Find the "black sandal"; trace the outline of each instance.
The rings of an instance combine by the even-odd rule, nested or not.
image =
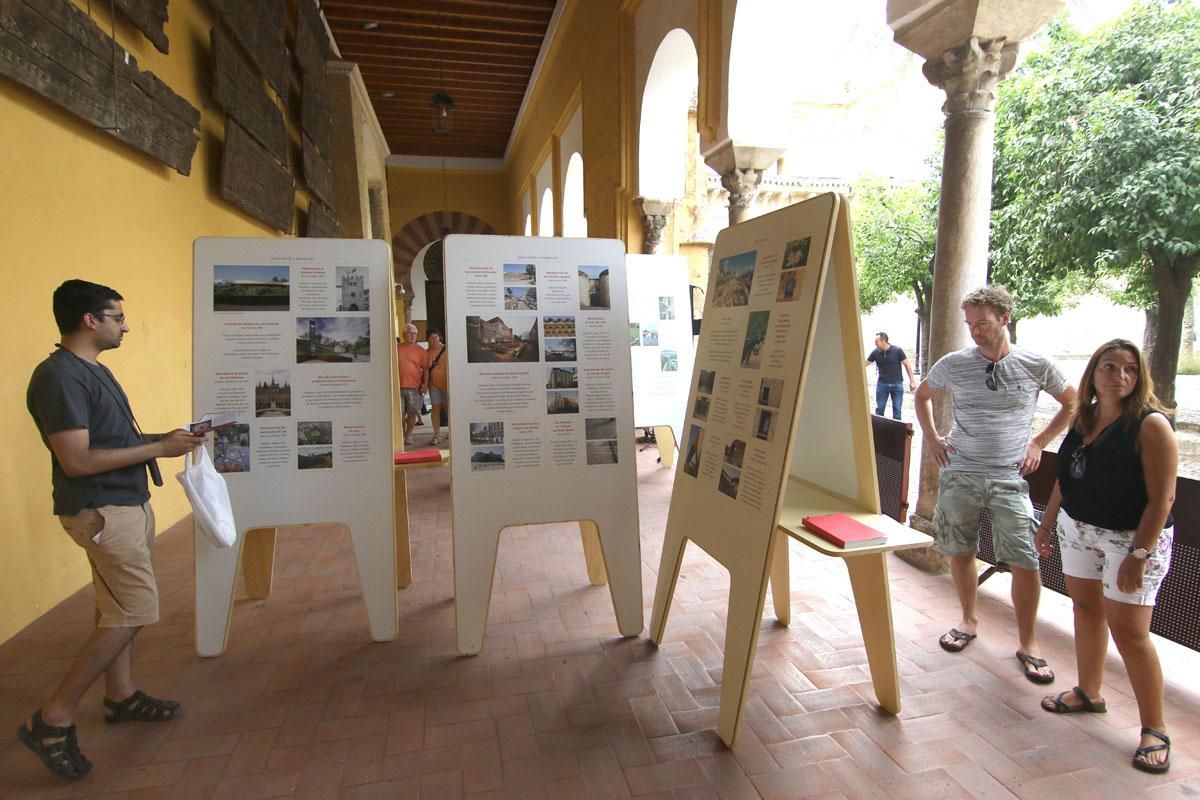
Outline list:
[[[1055,696],[1048,696],[1042,699],[1041,705],[1044,710],[1053,713],[1107,713],[1106,702],[1102,699],[1093,702],[1083,690],[1077,686],[1068,692],[1064,691]],[[1071,706],[1063,702],[1063,698],[1072,692],[1080,699],[1080,706]]]
[[[1135,750],[1132,764],[1135,768],[1145,772],[1156,774],[1166,773],[1170,766],[1170,752],[1171,742],[1166,733],[1149,727],[1141,727],[1141,735],[1149,735],[1161,740],[1163,744],[1141,746]],[[1167,758],[1161,763],[1146,762],[1145,758],[1149,753],[1167,750]]]
[[[75,724],[63,727],[48,725],[42,721],[40,709],[32,716],[32,730],[22,722],[17,733],[19,740],[29,749],[38,756],[46,767],[60,777],[73,780],[83,777],[91,770],[93,765],[79,750]],[[46,739],[58,739],[47,743]]]
[[[178,702],[158,699],[137,690],[125,700],[118,702],[105,698],[102,705],[112,713],[105,715],[106,722],[113,723],[128,721],[163,722],[173,720],[180,713],[181,706]]]

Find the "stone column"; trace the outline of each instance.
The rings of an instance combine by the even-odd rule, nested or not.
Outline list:
[[[762,179],[763,171],[782,156],[785,149],[737,144],[730,140],[726,140],[704,154],[705,162],[721,176],[722,185],[729,193],[729,221],[732,226],[748,219]]]
[[[643,217],[643,242],[642,253],[647,254],[660,253],[664,229],[674,208],[674,202],[667,200],[656,200],[638,196],[634,201],[635,206]]]
[[[945,144],[931,308],[928,363],[969,344],[969,336],[962,321],[961,300],[965,294],[986,282],[988,257],[995,116],[995,87],[1016,62],[1017,46],[1000,39],[982,43],[974,37],[963,45],[945,52],[940,59],[927,62],[922,70],[929,81],[945,91]],[[926,449],[922,449],[919,492],[916,513],[924,522],[930,520],[936,500],[939,470]],[[949,398],[935,400],[935,418],[941,431],[949,428],[952,411]]]
[[[960,305],[963,294],[986,282],[993,154],[995,87],[1015,63],[1019,43],[1035,33],[1061,10],[1064,0],[887,0],[886,17],[898,43],[927,60],[923,71],[928,80],[946,92],[945,146],[931,310],[928,364],[969,342]],[[928,531],[937,495],[938,469],[923,447],[919,495],[912,525]],[[938,397],[933,405],[939,430],[948,430],[952,409]],[[936,552],[930,566],[939,566]]]

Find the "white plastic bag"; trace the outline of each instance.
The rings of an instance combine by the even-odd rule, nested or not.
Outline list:
[[[184,457],[184,471],[176,475],[193,507],[196,527],[204,533],[214,545],[220,548],[229,548],[235,543],[237,535],[230,498],[225,480],[216,470],[205,446],[201,445]]]

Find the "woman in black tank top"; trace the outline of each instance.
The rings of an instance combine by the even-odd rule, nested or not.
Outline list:
[[[1138,706],[1142,729],[1132,766],[1147,772],[1162,773],[1169,769],[1170,743],[1163,718],[1164,688],[1161,667],[1149,633],[1156,594],[1170,564],[1173,528],[1170,512],[1174,497],[1178,452],[1175,436],[1156,396],[1145,362],[1138,348],[1128,340],[1116,339],[1102,345],[1087,364],[1079,390],[1079,408],[1057,457],[1058,480],[1034,540],[1041,556],[1051,553],[1052,530],[1059,526],[1064,577],[1074,606],[1074,622],[1079,686],[1069,691],[1043,698],[1042,707],[1052,713],[1106,712],[1101,692],[1109,631],[1122,655]]]

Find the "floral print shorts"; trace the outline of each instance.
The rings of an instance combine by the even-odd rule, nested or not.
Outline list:
[[[1063,573],[1071,577],[1101,581],[1105,598],[1137,606],[1153,606],[1160,587],[1170,567],[1174,527],[1168,527],[1161,532],[1154,550],[1148,558],[1141,589],[1135,593],[1122,592],[1117,585],[1118,569],[1128,553],[1135,531],[1107,529],[1074,520],[1064,512],[1059,515],[1059,536]]]

